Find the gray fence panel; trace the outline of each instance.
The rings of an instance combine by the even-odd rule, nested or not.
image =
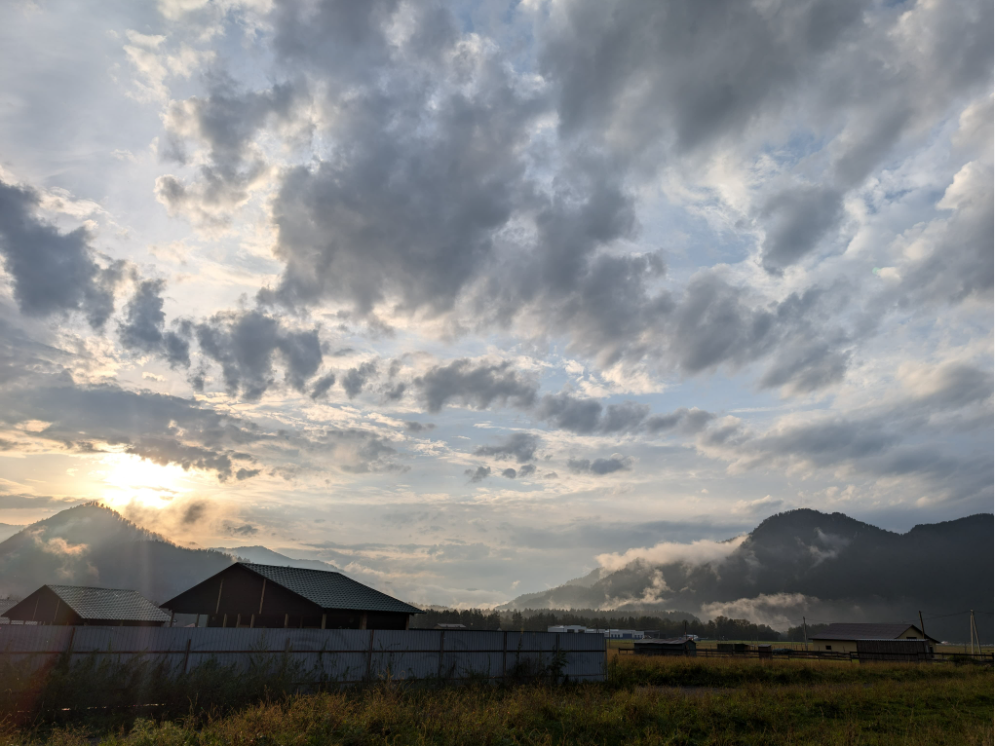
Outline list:
[[[124,662],[133,657],[161,657],[180,675],[210,661],[243,674],[260,665],[291,663],[303,681],[356,682],[369,678],[420,679],[440,677],[445,679],[498,678],[517,672],[533,672],[551,665],[558,649],[567,663],[564,672],[572,678],[603,678],[604,641],[600,636],[453,630],[416,630],[400,631],[215,628],[72,627],[5,625],[0,631],[0,655],[26,670],[54,661],[60,653],[71,649],[74,662],[88,655],[94,662]]]

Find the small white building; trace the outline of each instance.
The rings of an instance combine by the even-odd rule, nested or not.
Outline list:
[[[590,631],[587,627],[580,625],[557,625],[547,627],[547,632],[562,633],[573,633],[582,634]]]
[[[605,638],[613,640],[630,640],[643,639],[645,636],[642,631],[613,628],[590,628],[579,625],[557,625],[547,627],[547,632],[562,633],[587,634],[602,634]]]

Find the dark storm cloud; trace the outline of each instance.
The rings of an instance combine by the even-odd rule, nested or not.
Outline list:
[[[527,409],[534,403],[539,385],[533,380],[513,370],[508,362],[492,364],[484,362],[479,363],[463,358],[446,365],[435,366],[423,375],[415,379],[413,383],[426,409],[431,412],[439,412],[443,406],[453,401],[463,406],[479,409],[485,409],[495,402]]]
[[[352,399],[362,392],[369,379],[376,375],[378,370],[375,362],[369,361],[349,370],[342,378],[342,384],[349,399]]]
[[[133,350],[162,355],[172,367],[180,366],[190,367],[190,347],[188,339],[173,331],[164,331],[165,315],[162,309],[164,303],[161,295],[165,284],[163,280],[147,280],[139,283],[134,295],[125,307],[126,321],[119,326],[119,338],[123,346]]]
[[[515,459],[519,464],[524,464],[535,459],[537,450],[540,445],[540,440],[536,436],[526,433],[512,433],[503,444],[492,446],[481,446],[475,449],[474,455],[494,457],[498,459]]]
[[[0,182],[0,255],[5,269],[13,281],[14,296],[22,313],[42,317],[64,314],[74,311],[81,311],[94,329],[102,328],[114,309],[114,288],[121,278],[123,264],[119,262],[104,268],[97,264],[88,233],[84,226],[65,234],[35,215],[41,201],[38,193],[29,188],[19,187]]]
[[[491,475],[491,467],[481,466],[474,469],[468,469],[464,471],[464,474],[469,477],[471,483],[479,483]]]
[[[600,458],[592,460],[586,459],[569,459],[567,465],[569,470],[579,474],[586,473],[601,476],[620,471],[628,470],[631,468],[629,459],[618,455],[614,455],[608,458]]]
[[[39,420],[48,424],[33,436],[60,443],[65,448],[80,452],[95,452],[106,446],[114,446],[158,464],[175,464],[187,469],[196,468],[215,472],[221,481],[228,479],[233,475],[233,461],[242,456],[235,449],[258,441],[266,437],[252,425],[233,417],[204,408],[189,400],[147,392],[130,392],[112,385],[82,387],[63,385],[8,392],[0,396],[0,421],[11,426],[30,420]]]
[[[323,360],[317,330],[295,331],[286,329],[281,320],[258,310],[253,311],[221,313],[196,326],[196,334],[202,353],[221,365],[226,389],[231,396],[239,394],[249,401],[258,400],[274,382],[274,358],[279,356],[284,364],[286,382],[297,391],[305,392],[307,382],[318,370]]]

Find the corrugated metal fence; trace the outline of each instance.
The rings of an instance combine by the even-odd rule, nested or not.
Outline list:
[[[246,671],[254,663],[278,654],[306,673],[311,681],[352,683],[389,676],[394,679],[501,679],[554,670],[572,680],[604,680],[605,646],[602,636],[535,632],[424,630],[393,631],[375,630],[304,630],[278,629],[90,627],[6,625],[0,629],[0,654],[24,672],[49,664],[67,652],[71,663],[85,656],[122,663],[136,656],[165,659],[180,676],[209,661]]]

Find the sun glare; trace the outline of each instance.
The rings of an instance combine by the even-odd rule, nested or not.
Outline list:
[[[150,507],[164,507],[173,499],[188,491],[190,476],[181,467],[174,465],[161,466],[133,455],[123,454],[110,454],[101,459],[104,473],[102,495],[104,500],[114,505],[123,505],[136,500]]]

